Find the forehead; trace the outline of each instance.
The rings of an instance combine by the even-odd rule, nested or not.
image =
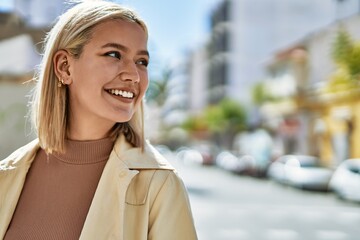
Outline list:
[[[92,32],[92,36],[90,42],[97,44],[107,43],[111,42],[118,43],[127,43],[136,46],[142,46],[142,48],[146,47],[147,43],[147,34],[143,28],[137,23],[119,19],[114,19],[112,20],[108,20],[100,23],[93,28]]]

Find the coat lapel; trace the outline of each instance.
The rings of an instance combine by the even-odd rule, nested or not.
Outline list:
[[[39,148],[38,142],[39,141],[35,140],[30,143],[19,149],[12,154],[7,158],[0,162],[0,188],[1,192],[0,199],[0,240],[4,237],[14,212],[23,187],[26,177],[26,175],[34,158],[36,153]]]
[[[115,144],[98,184],[93,200],[88,213],[79,240],[106,239],[116,239],[123,240],[124,202],[127,187],[130,183],[132,178],[137,174],[137,172],[129,170],[125,163],[119,159],[117,154],[114,150],[116,147],[120,151],[126,151],[131,147],[122,139],[118,139]]]
[[[144,153],[140,148],[133,148],[126,140],[122,134],[115,143],[114,148],[104,169],[86,219],[80,238],[80,240],[105,239],[115,239],[124,240],[124,227],[126,219],[124,219],[126,195],[128,187],[132,180],[141,169],[174,169],[168,164],[147,142]]]
[[[141,169],[166,169],[173,170],[173,167],[147,142],[144,153],[140,148],[133,148],[126,140],[122,134],[116,141],[114,148],[104,169],[83,227],[80,238],[81,240],[104,239],[115,239],[124,240],[124,220],[126,192],[131,181]],[[6,159],[0,162],[0,188],[1,192],[0,199],[0,239],[2,239],[12,218],[15,209],[25,181],[27,173],[39,147],[38,139],[34,141],[16,151]]]
[[[100,180],[90,208],[84,224],[84,226],[79,240],[106,239],[116,239],[123,240],[124,227],[124,213],[126,190],[132,179],[139,171],[133,170],[129,170],[125,164],[116,157],[113,151],[106,165]]]

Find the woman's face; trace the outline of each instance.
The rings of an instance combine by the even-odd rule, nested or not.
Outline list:
[[[109,130],[116,122],[126,122],[130,120],[135,112],[138,108],[148,86],[148,79],[147,66],[149,59],[149,55],[147,49],[147,35],[143,29],[138,24],[121,20],[109,20],[96,26],[92,32],[92,37],[89,42],[85,45],[79,59],[72,59],[69,69],[71,82],[69,86],[70,100],[70,128],[89,128],[101,128]]]

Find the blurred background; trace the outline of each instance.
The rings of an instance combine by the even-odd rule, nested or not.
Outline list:
[[[199,239],[272,239],[277,240],[312,239],[360,239],[360,122],[360,0],[201,0],[165,1],[126,0],[118,1],[136,10],[148,24],[150,34],[149,45],[151,60],[149,71],[151,82],[147,93],[146,130],[147,137],[177,168],[189,192]],[[35,137],[27,117],[28,97],[33,86],[32,78],[41,58],[42,40],[60,14],[73,5],[60,0],[0,0],[0,160]]]

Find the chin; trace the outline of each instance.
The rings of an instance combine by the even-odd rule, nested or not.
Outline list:
[[[122,110],[120,111],[118,111],[114,114],[113,112],[111,118],[109,115],[110,119],[111,119],[115,122],[121,123],[130,121],[134,115],[135,113],[135,111],[131,110],[126,110],[128,111]]]
[[[120,123],[128,122],[132,119],[133,115],[129,116],[123,116],[120,118],[115,119],[115,122]]]

